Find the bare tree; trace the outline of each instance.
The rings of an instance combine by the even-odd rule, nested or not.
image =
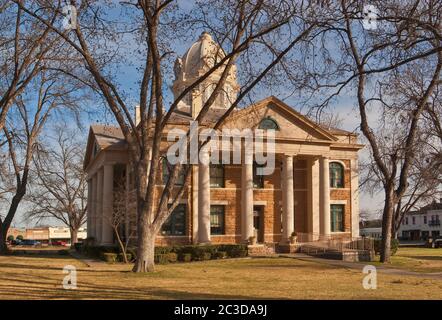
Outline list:
[[[124,183],[119,183],[116,187],[114,194],[113,205],[113,209],[112,216],[106,216],[104,223],[108,224],[111,226],[119,247],[122,254],[124,263],[129,263],[127,255],[127,250],[130,242],[133,238],[135,233],[133,229],[129,228],[123,228],[128,221],[127,202],[127,198],[126,187]]]
[[[325,76],[316,77],[312,90],[327,94],[327,98],[317,105],[319,112],[338,96],[351,90],[355,92],[360,119],[360,129],[368,142],[378,177],[381,182],[385,197],[383,215],[381,262],[389,262],[391,234],[395,206],[406,193],[409,185],[408,181],[416,154],[419,123],[428,103],[433,100],[435,92],[440,84],[440,76],[442,65],[441,26],[440,14],[442,3],[436,0],[414,1],[371,1],[371,5],[378,10],[374,17],[364,17],[363,10],[365,4],[361,1],[342,0],[335,6],[336,24],[327,31],[329,38],[325,36],[319,40],[315,49],[319,57],[313,60],[316,67],[318,59],[323,59],[320,65],[329,70]],[[403,122],[399,131],[391,138],[394,142],[384,143],[387,136],[379,132],[379,127],[388,128],[391,120]],[[379,117],[374,123],[368,116],[368,110],[378,110]],[[417,73],[422,76],[417,87],[414,77]],[[383,146],[398,146],[392,149]],[[377,24],[377,28],[373,28],[373,23]],[[335,45],[337,39],[339,44]]]
[[[124,30],[110,30],[116,24],[107,22],[103,14],[106,8],[103,4],[84,2],[78,9],[78,18],[71,34],[66,35],[49,20],[50,12],[42,14],[38,5],[26,5],[19,0],[15,1],[25,13],[50,27],[68,43],[82,58],[107,106],[114,116],[128,144],[130,159],[135,171],[135,183],[137,198],[138,245],[137,260],[134,267],[135,272],[154,271],[154,248],[155,238],[161,227],[178,203],[187,185],[190,166],[174,165],[167,183],[159,198],[154,197],[161,157],[160,144],[162,135],[179,102],[213,74],[217,72],[222,74],[195,120],[201,122],[221,91],[227,78],[233,74],[232,67],[238,61],[243,61],[246,67],[242,79],[244,84],[236,99],[231,102],[231,106],[213,127],[217,130],[231,113],[262,81],[271,76],[271,72],[295,47],[315,36],[314,30],[330,18],[325,13],[326,9],[316,6],[317,1],[235,1],[197,1],[194,10],[184,15],[180,14],[178,4],[172,0],[156,1],[127,1],[123,3],[128,24]],[[190,27],[211,30],[221,47],[207,68],[206,72],[190,85],[166,108],[166,93],[163,87],[173,52],[169,44],[180,35],[184,35]],[[140,81],[138,93],[141,118],[140,126],[135,124],[123,92],[109,71],[109,57],[118,56],[112,43],[118,34],[129,34],[129,30],[136,30],[136,40],[143,55],[135,57],[139,59]],[[175,182],[181,171],[184,175],[186,183],[180,188],[175,188]],[[47,8],[52,7],[54,11],[59,7],[51,2],[45,2]],[[260,57],[263,64],[249,63]]]
[[[47,80],[42,76],[38,82],[36,103],[35,107],[30,107],[31,102],[22,95],[18,96],[14,99],[14,108],[8,118],[3,128],[2,137],[7,143],[4,152],[8,152],[8,157],[5,157],[8,169],[4,171],[0,182],[9,193],[7,211],[0,220],[0,254],[4,254],[7,250],[6,243],[6,235],[10,225],[15,215],[19,205],[26,193],[30,174],[32,157],[36,146],[38,136],[48,118],[49,114],[56,105],[50,102],[48,93],[49,89]]]
[[[38,21],[27,18],[23,13],[19,6],[7,0],[1,0],[0,3],[0,130],[3,130],[9,109],[13,104],[16,97],[22,93],[32,80],[43,68],[46,57],[50,52],[57,41],[57,39],[51,31],[51,29]],[[50,18],[53,23],[58,13],[55,11],[55,15]]]
[[[86,221],[87,205],[87,187],[86,176],[82,166],[84,150],[84,145],[76,137],[80,136],[77,130],[68,128],[64,125],[55,128],[55,137],[51,139],[46,137],[44,141],[39,141],[38,148],[33,158],[34,162],[36,180],[31,185],[31,191],[27,199],[32,205],[28,213],[27,218],[40,221],[46,219],[54,219],[60,221],[69,228],[71,235],[71,245],[73,246],[78,240],[78,231]]]

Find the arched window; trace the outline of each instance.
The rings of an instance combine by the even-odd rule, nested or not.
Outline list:
[[[330,187],[335,188],[343,188],[344,186],[344,170],[343,165],[337,162],[331,162],[329,166],[330,176]]]
[[[275,130],[279,130],[279,126],[277,122],[272,118],[270,117],[266,117],[268,118],[264,118],[260,123],[258,128],[261,129],[266,130],[271,129]]]

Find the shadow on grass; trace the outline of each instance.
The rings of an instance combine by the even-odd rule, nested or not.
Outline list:
[[[425,260],[438,261],[442,261],[442,256],[403,256],[405,257],[414,259],[419,260]]]
[[[135,288],[116,286],[94,284],[80,281],[76,290],[66,290],[62,288],[61,282],[62,278],[58,281],[54,279],[43,276],[33,275],[34,280],[25,279],[22,277],[13,277],[8,274],[6,277],[0,277],[0,296],[5,297],[25,299],[116,299],[120,300],[131,299],[239,299],[243,300],[254,299],[265,299],[269,300],[275,298],[255,296],[248,296],[233,294],[218,294],[199,292],[192,292],[176,290],[172,290],[165,288],[151,287]],[[5,284],[4,280],[18,282],[13,284]]]

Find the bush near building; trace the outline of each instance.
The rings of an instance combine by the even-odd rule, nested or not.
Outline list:
[[[397,239],[391,239],[391,245],[390,252],[391,250],[391,255],[395,255],[398,249],[399,245],[399,240]],[[375,239],[374,242],[374,246],[375,254],[380,254],[381,248],[381,239]]]
[[[154,255],[155,263],[162,264],[179,262],[202,261],[216,259],[235,258],[246,257],[248,254],[247,245],[237,244],[220,244],[218,245],[194,245],[172,246],[165,246],[155,247],[155,251]],[[76,250],[88,256],[101,259],[110,262],[122,261],[122,254],[118,246],[97,246],[85,244],[80,246],[76,246]],[[136,259],[136,248],[129,248],[127,253],[129,261]]]

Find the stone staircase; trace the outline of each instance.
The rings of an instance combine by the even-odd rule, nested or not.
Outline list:
[[[249,256],[269,256],[277,254],[292,254],[301,253],[320,258],[355,262],[360,261],[372,261],[374,257],[374,251],[372,250],[357,248],[345,248],[341,246],[332,246],[326,241],[311,241],[307,242],[300,242],[293,244],[265,243],[264,244],[248,245]]]

